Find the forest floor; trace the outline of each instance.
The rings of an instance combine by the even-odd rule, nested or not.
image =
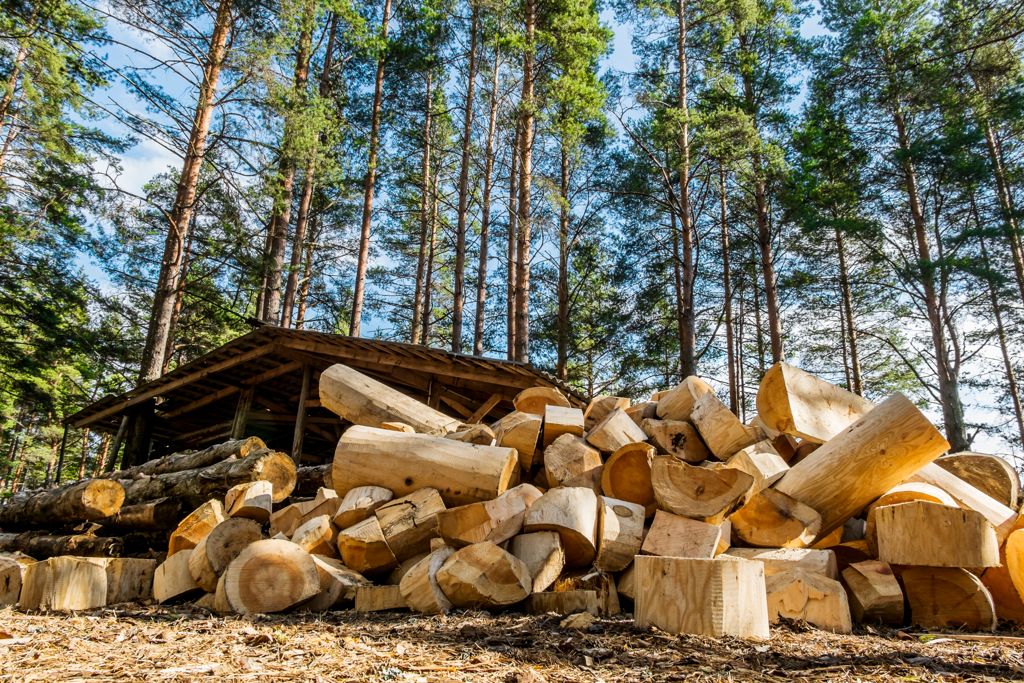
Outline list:
[[[894,631],[865,631],[853,636],[834,635],[791,624],[774,629],[766,643],[669,635],[653,630],[637,630],[628,617],[602,618],[580,630],[563,625],[560,617],[465,612],[435,618],[398,613],[359,614],[348,610],[320,616],[302,614],[224,618],[188,607],[110,608],[67,615],[27,614],[0,609],[0,681],[108,680],[325,681],[501,681],[505,682],[722,680],[797,681],[979,681],[1024,679],[1024,641],[1005,631],[1002,638],[977,641],[915,635]]]

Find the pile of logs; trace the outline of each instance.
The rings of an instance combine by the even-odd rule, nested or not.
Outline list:
[[[676,632],[767,638],[770,624],[787,618],[846,634],[855,622],[994,630],[998,620],[1024,624],[1024,531],[1017,474],[999,457],[968,453],[947,455],[948,443],[913,403],[899,393],[875,404],[782,362],[766,372],[757,396],[758,416],[746,425],[719,400],[709,383],[694,376],[642,403],[601,395],[581,409],[553,388],[527,388],[514,400],[515,410],[492,425],[463,424],[342,364],[326,369],[320,381],[320,402],[353,425],[342,435],[323,485],[310,497],[285,501],[297,478],[284,464],[253,467],[265,451],[252,440],[222,445],[231,457],[197,465],[198,454],[176,456],[110,476],[122,491],[89,481],[54,492],[67,514],[93,521],[102,502],[117,498],[120,511],[100,523],[143,516],[129,509],[162,498],[183,502],[190,509],[170,534],[161,564],[61,556],[33,564],[24,558],[0,560],[0,586],[20,583],[21,607],[58,609],[150,593],[157,602],[192,600],[219,614],[354,608],[359,611],[405,609],[433,615],[457,608],[517,607],[532,612],[615,614],[627,600],[638,624]],[[18,503],[0,510],[0,521],[33,519],[51,503]]]

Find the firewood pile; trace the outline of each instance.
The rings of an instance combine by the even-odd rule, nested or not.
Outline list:
[[[251,438],[157,460],[110,476],[20,498],[0,508],[0,527],[37,530],[0,534],[0,550],[19,551],[0,560],[0,603],[27,609],[84,609],[128,600],[193,601],[217,613],[403,609],[430,615],[461,608],[612,615],[631,604],[637,625],[679,633],[767,638],[770,624],[789,618],[835,632],[850,633],[854,623],[993,630],[999,620],[1024,624],[1024,524],[1019,515],[1020,484],[1015,471],[999,457],[970,453],[946,454],[949,444],[912,402],[898,394],[875,404],[782,362],[769,369],[758,390],[756,418],[746,425],[696,376],[637,405],[621,397],[597,396],[582,410],[552,387],[527,388],[514,399],[515,410],[492,425],[462,423],[344,365],[331,366],[320,377],[320,403],[353,424],[342,436],[330,468],[296,470],[288,457]],[[116,558],[125,544],[106,530],[150,531],[171,526],[164,557]],[[47,534],[55,519],[84,525],[77,536]],[[299,481],[323,483],[313,496],[289,498]]]

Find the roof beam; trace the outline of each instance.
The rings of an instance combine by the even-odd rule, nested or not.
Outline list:
[[[203,398],[167,412],[161,413],[159,417],[170,419],[193,411],[238,393],[244,388],[255,387],[262,383],[297,370],[303,365],[297,361],[293,361],[250,378],[237,385],[226,387]]]

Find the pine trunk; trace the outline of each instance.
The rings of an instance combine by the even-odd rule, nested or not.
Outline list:
[[[732,294],[729,229],[727,220],[728,212],[726,189],[726,174],[724,168],[719,169],[720,220],[722,247],[723,286],[724,308],[724,320],[726,336],[729,394],[729,405],[732,412],[738,415],[739,392],[738,383],[732,308]]]
[[[567,374],[569,335],[569,279],[568,275],[570,246],[569,225],[569,191],[570,169],[569,153],[564,140],[561,145],[560,164],[560,194],[559,223],[559,262],[557,292],[557,310],[556,333],[557,340],[556,377],[565,381]]]
[[[682,263],[678,264],[679,253],[675,254],[681,277],[678,307],[680,311],[679,329],[680,357],[680,376],[684,378],[696,374],[695,341],[694,288],[695,279],[694,264],[694,241],[690,203],[690,144],[689,135],[687,35],[686,0],[679,0],[677,7],[678,34],[677,39],[677,59],[679,67],[678,100],[682,121],[678,139],[680,157],[679,168],[679,198],[680,231],[679,240],[682,250]]]
[[[526,362],[529,356],[529,307],[530,271],[531,217],[532,160],[535,116],[534,88],[535,82],[535,58],[536,0],[525,0],[525,12],[524,23],[526,47],[523,60],[523,81],[519,115],[520,155],[518,194],[518,225],[516,265],[515,318],[515,360]]]
[[[420,230],[420,237],[410,337],[411,343],[419,343],[421,336],[421,329],[424,319],[424,303],[425,297],[426,266],[428,255],[428,238],[430,223],[430,202],[431,154],[432,98],[432,70],[427,71],[425,85],[425,110],[423,128],[423,147],[421,167]]]
[[[454,283],[454,295],[452,319],[452,351],[459,354],[462,350],[463,313],[465,297],[465,270],[467,219],[469,198],[469,174],[476,68],[479,16],[479,6],[473,3],[468,60],[467,89],[464,111],[462,146],[458,192],[458,209],[456,233],[456,253]]]
[[[519,123],[517,119],[510,155],[509,196],[509,209],[507,243],[506,321],[507,333],[507,358],[511,360],[515,359],[516,339],[516,322],[515,309],[517,276],[516,271],[517,226],[518,206],[518,170],[520,139]]]
[[[849,361],[851,377],[850,390],[859,395],[863,395],[863,389],[856,328],[854,320],[852,295],[844,237],[841,231],[837,227],[835,234],[839,265],[839,280],[843,301],[843,309],[849,347]]]
[[[473,354],[480,356],[484,353],[484,335],[487,289],[488,256],[491,204],[492,178],[495,156],[495,139],[498,105],[498,82],[500,62],[500,52],[496,46],[494,57],[485,158],[485,165],[481,203],[481,223],[479,257],[477,276],[477,296],[475,316]]]

